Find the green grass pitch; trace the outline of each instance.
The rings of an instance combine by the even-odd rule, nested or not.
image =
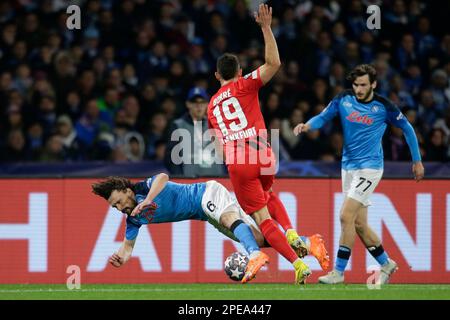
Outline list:
[[[383,286],[379,289],[369,289],[363,284],[328,285],[310,284],[303,286],[296,286],[292,284],[248,284],[244,285],[233,283],[229,284],[89,284],[81,285],[81,289],[68,290],[65,285],[28,285],[24,284],[18,285],[0,285],[0,300],[56,300],[60,299],[67,300],[113,300],[117,299],[124,300],[128,299],[133,300],[278,300],[325,300],[329,299],[336,300],[450,300],[450,285],[438,284],[392,284]]]

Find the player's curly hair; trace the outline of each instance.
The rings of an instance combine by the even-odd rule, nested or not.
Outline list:
[[[106,180],[95,183],[92,184],[92,192],[97,195],[107,200],[108,200],[111,194],[115,190],[120,191],[124,191],[128,188],[133,189],[134,184],[129,180],[125,178],[121,177],[108,177]]]
[[[356,78],[366,75],[368,75],[370,83],[372,83],[376,80],[377,76],[377,72],[374,66],[373,66],[369,64],[360,64],[355,67],[355,68],[351,70],[346,79],[352,83],[356,80]]]

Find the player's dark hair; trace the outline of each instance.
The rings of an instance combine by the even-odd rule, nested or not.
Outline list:
[[[377,75],[376,69],[372,65],[368,64],[360,64],[362,65],[358,65],[352,70],[351,70],[346,79],[352,83],[356,80],[356,78],[366,75],[368,75],[370,83],[372,83],[376,81]]]
[[[218,58],[216,67],[218,72],[222,77],[225,80],[229,80],[235,77],[237,72],[238,72],[239,67],[239,63],[238,58],[235,54],[226,53],[224,54]]]
[[[92,184],[92,192],[97,195],[107,200],[108,200],[111,194],[114,190],[121,191],[126,191],[128,187],[133,190],[134,184],[129,180],[125,178],[119,177],[109,177],[105,180]]]

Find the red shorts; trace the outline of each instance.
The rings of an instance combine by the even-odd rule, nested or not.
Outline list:
[[[269,191],[273,185],[275,172],[274,168],[275,160],[271,163],[266,165],[260,164],[229,164],[227,167],[237,200],[244,211],[249,215],[266,206],[269,198]]]

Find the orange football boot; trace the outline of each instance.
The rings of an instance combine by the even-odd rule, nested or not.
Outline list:
[[[261,251],[259,251],[259,254],[255,257],[249,260],[249,261],[246,268],[244,278],[240,281],[243,283],[250,281],[254,278],[255,278],[256,274],[264,265],[269,263],[269,259],[268,255]]]
[[[313,255],[318,261],[321,267],[324,271],[328,270],[330,262],[330,259],[327,251],[325,247],[325,244],[323,238],[320,234],[315,234],[309,237],[310,243],[309,253]]]

